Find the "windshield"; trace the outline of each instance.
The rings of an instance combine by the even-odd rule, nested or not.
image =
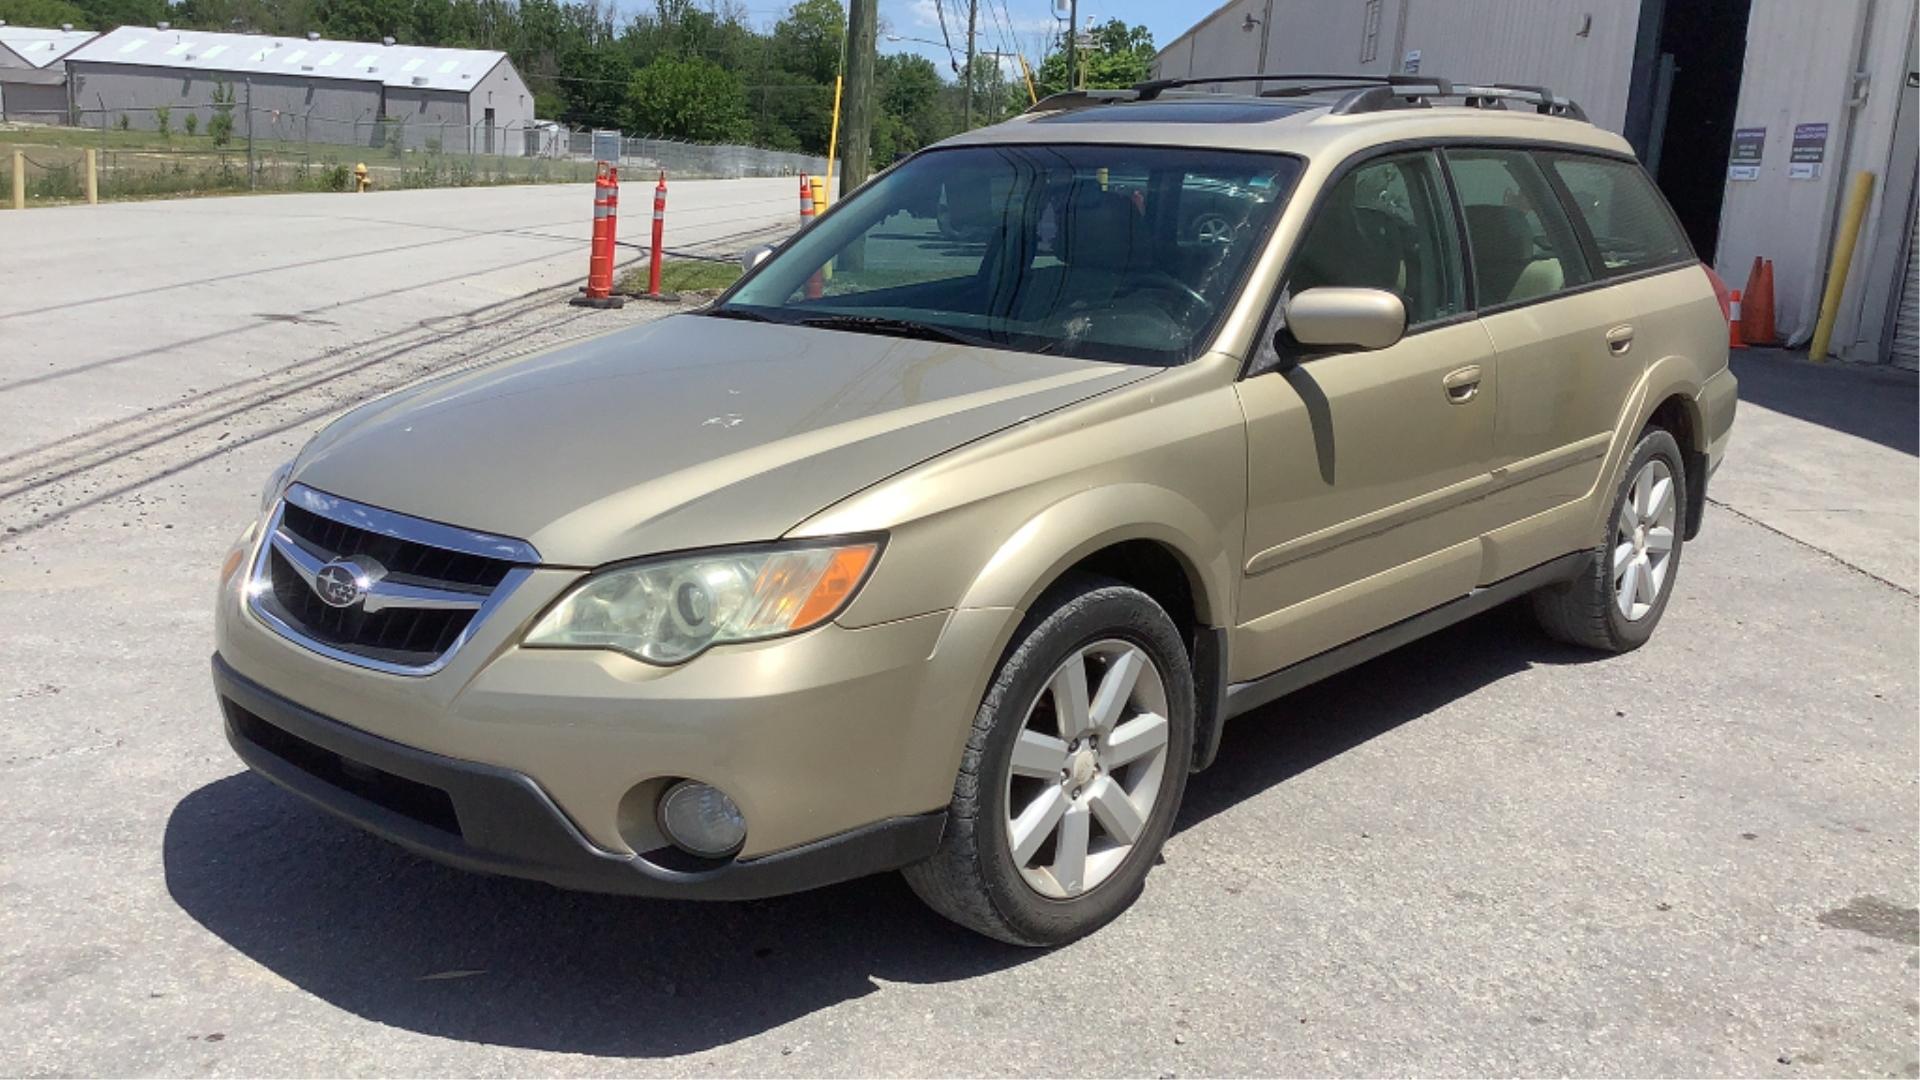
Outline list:
[[[713,313],[829,328],[963,341],[994,347],[1144,364],[1178,365],[1205,349],[1293,185],[1300,161],[1283,155],[1187,148],[1078,145],[996,145],[937,150],[910,159],[855,193],[840,209],[797,237],[737,288]]]

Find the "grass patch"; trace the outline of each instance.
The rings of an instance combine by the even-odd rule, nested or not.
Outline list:
[[[353,187],[352,168],[359,162],[367,163],[375,191],[411,188],[586,182],[593,178],[592,164],[578,161],[410,150],[400,154],[360,147],[266,139],[256,141],[254,183],[248,183],[248,156],[243,135],[218,148],[207,134],[162,136],[152,132],[0,124],[0,208],[16,149],[25,154],[28,199],[41,205],[79,200],[83,194],[86,149],[97,151],[100,199],[105,200],[247,192],[349,191]]]
[[[717,295],[741,276],[742,270],[734,261],[716,262],[702,260],[668,259],[663,262],[661,270],[661,290],[666,293],[705,295]],[[616,292],[636,296],[645,294],[648,290],[649,268],[643,263],[624,272],[614,288]]]

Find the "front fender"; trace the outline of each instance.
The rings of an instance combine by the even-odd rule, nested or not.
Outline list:
[[[1199,622],[1221,626],[1230,615],[1232,565],[1221,537],[1205,512],[1183,494],[1150,484],[1124,483],[1078,492],[1050,505],[1026,520],[996,549],[971,582],[958,606],[966,608],[1011,608],[1024,611],[1075,565],[1100,550],[1129,541],[1150,541],[1167,550],[1185,571]]]

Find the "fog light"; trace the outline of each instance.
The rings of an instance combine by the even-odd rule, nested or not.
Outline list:
[[[722,858],[740,849],[745,837],[746,825],[743,815],[733,800],[717,788],[699,782],[683,780],[671,787],[658,805],[661,828],[673,843],[692,854],[708,858]]]

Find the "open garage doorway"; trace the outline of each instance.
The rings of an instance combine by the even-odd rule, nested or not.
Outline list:
[[[1674,208],[1700,257],[1710,264],[1714,261],[1729,153],[1744,64],[1751,0],[1643,0],[1625,133]]]

